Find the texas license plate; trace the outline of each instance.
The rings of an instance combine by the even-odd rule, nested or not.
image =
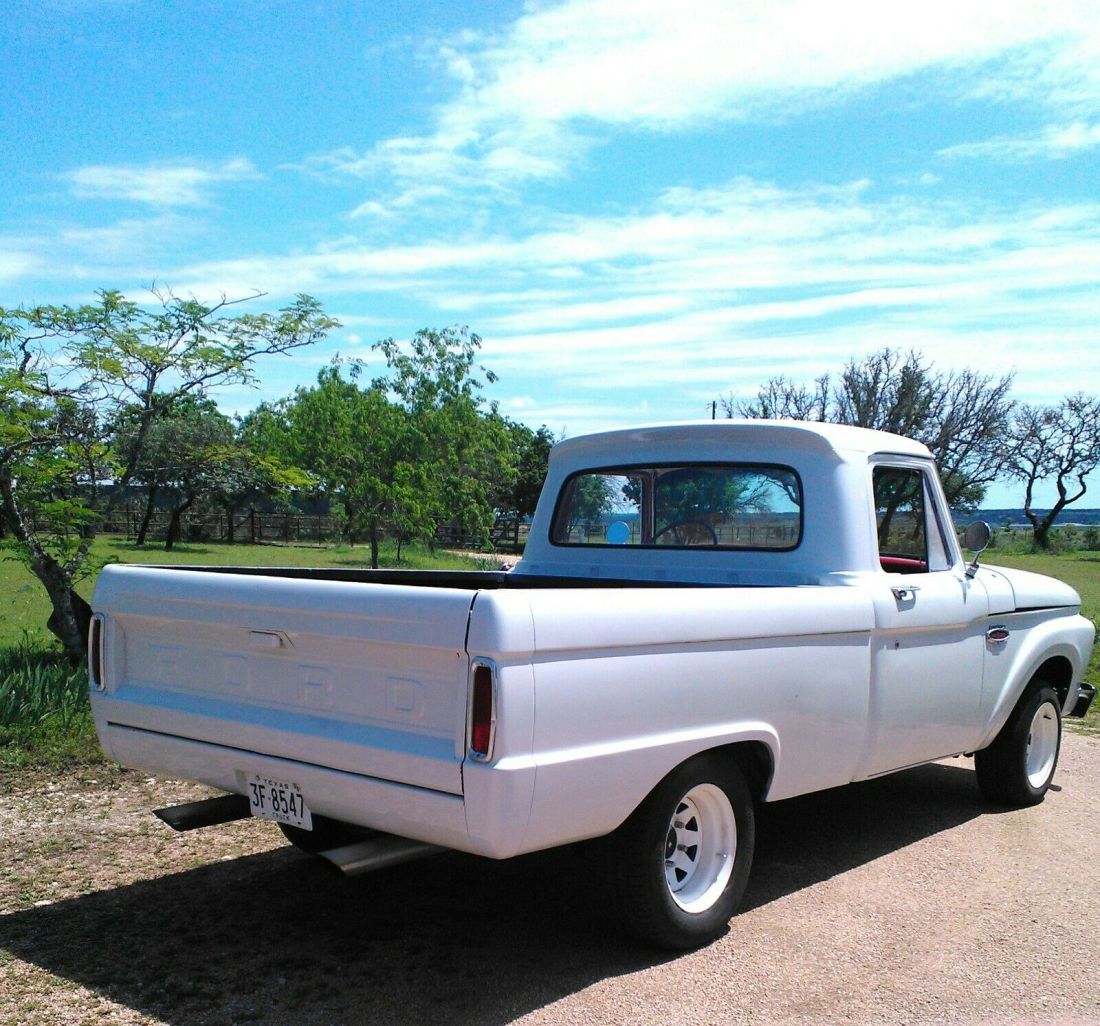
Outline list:
[[[301,790],[298,784],[276,780],[259,774],[252,774],[245,778],[252,816],[268,819],[307,830],[312,830],[312,817]]]

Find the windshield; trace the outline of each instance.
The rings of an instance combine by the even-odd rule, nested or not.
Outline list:
[[[789,550],[800,544],[802,525],[802,490],[795,471],[781,466],[721,463],[711,464],[608,468],[577,473],[567,480],[560,497],[551,540],[558,545],[713,547],[737,549]]]

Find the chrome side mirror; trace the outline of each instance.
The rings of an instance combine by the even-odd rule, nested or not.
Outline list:
[[[992,531],[988,523],[979,521],[969,525],[964,534],[963,545],[969,551],[974,553],[974,558],[966,571],[967,578],[973,578],[978,570],[979,562],[978,558],[981,552],[987,548],[992,538]]]

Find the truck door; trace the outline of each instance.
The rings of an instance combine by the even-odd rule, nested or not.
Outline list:
[[[934,465],[927,461],[900,459],[872,466],[877,537],[881,575],[873,584],[876,626],[872,639],[871,680],[868,742],[860,776],[869,776],[969,750],[977,743],[988,597],[979,581],[968,579],[949,521]]]

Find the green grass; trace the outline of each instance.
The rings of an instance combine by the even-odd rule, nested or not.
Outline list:
[[[30,765],[58,767],[95,763],[103,759],[97,744],[88,702],[88,682],[85,668],[69,666],[58,648],[34,644],[26,635],[20,645],[0,650],[0,770],[18,768]]]
[[[67,726],[79,713],[81,701],[87,689],[87,676],[83,667],[73,668],[60,662],[55,651],[37,646],[26,641],[21,645],[0,651],[0,727],[11,727],[34,723],[46,715],[55,714],[61,717],[62,725]]]

